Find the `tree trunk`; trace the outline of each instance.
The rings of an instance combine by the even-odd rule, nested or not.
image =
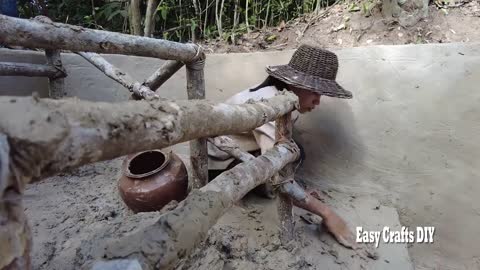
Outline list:
[[[322,0],[317,0],[316,3],[316,5],[314,11],[315,15],[318,15],[320,11],[321,7]]]
[[[264,24],[263,28],[266,29],[268,25],[268,21],[270,9],[270,5],[271,1],[269,0],[268,1],[266,10],[265,21],[264,19]]]
[[[152,35],[155,29],[155,12],[158,5],[159,0],[148,0],[146,13],[145,17],[144,36],[147,37],[152,37]]]
[[[142,36],[143,34],[142,35],[141,21],[142,17],[140,9],[140,0],[131,0],[130,2],[131,16],[131,24],[133,29],[133,33],[130,33],[137,36]]]
[[[219,2],[220,0],[215,0],[215,13],[217,28],[220,38],[223,38],[223,33],[222,20],[223,10],[224,0],[221,0],[220,6],[219,8]]]
[[[236,33],[235,33],[238,23],[238,14],[239,0],[235,0],[234,7],[234,12],[233,23],[231,39],[232,40],[232,44],[236,45]]]
[[[206,30],[208,22],[208,14],[209,4],[209,0],[206,1],[205,17],[203,28],[204,38],[205,36]]]
[[[192,0],[193,5],[194,7],[195,13],[197,17],[197,18],[201,20],[200,15],[201,12],[200,11],[197,0]]]
[[[198,29],[202,30],[202,20],[201,13],[199,5],[200,4],[196,1],[198,0],[192,0],[193,5],[194,7],[196,18],[197,23],[198,25]],[[192,42],[196,42],[196,28],[192,29]]]
[[[248,34],[249,33],[251,32],[249,25],[249,18],[248,14],[249,4],[249,0],[246,0],[245,16],[245,21]]]

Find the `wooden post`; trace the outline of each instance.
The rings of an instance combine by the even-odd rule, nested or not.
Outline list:
[[[0,76],[16,76],[39,77],[43,77],[56,78],[65,77],[66,73],[62,70],[60,70],[50,65],[23,63],[0,62]]]
[[[142,84],[149,88],[153,91],[156,91],[160,86],[172,76],[180,69],[183,67],[184,63],[180,61],[172,60],[168,60]]]
[[[291,197],[286,194],[280,193],[278,199],[278,212],[281,224],[281,229],[280,240],[284,245],[291,241],[294,237],[294,226],[293,207],[293,203]],[[292,141],[292,129],[293,125],[291,119],[291,112],[281,117],[276,120],[276,141]],[[292,164],[287,164],[280,172],[278,176],[278,181],[283,182],[289,179],[293,179],[294,169]]]
[[[65,82],[63,78],[64,77],[54,78],[50,77],[49,80],[49,97],[55,99],[61,98],[65,96],[66,95],[65,88]],[[47,49],[45,51],[46,55],[47,63],[52,66],[59,70],[64,70],[63,67],[59,50],[55,50]]]
[[[190,141],[190,157],[192,169],[192,179],[191,183],[192,188],[200,188],[208,183],[208,168],[207,145],[207,141],[205,137]],[[204,75],[205,55],[201,47],[198,47],[198,55],[195,62],[188,63],[186,66],[187,74],[186,73],[187,81],[187,92],[189,100],[198,99],[205,99],[205,84]]]

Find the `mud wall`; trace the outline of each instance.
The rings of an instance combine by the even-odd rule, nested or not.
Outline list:
[[[477,139],[480,129],[480,46],[476,44],[447,44],[437,45],[382,46],[337,50],[340,60],[338,82],[354,93],[354,100],[340,100],[322,97],[320,109],[302,117],[296,127],[296,139],[306,146],[307,160],[298,175],[300,179],[325,188],[332,188],[342,191],[379,196],[383,204],[397,206],[403,224],[409,226],[436,226],[435,243],[431,245],[415,245],[409,250],[417,268],[448,267],[473,269],[480,265],[478,224],[480,224],[480,157],[480,146]],[[207,99],[222,100],[236,92],[258,83],[265,77],[264,65],[287,63],[292,51],[281,52],[222,55],[207,55],[206,74]],[[105,76],[80,57],[70,54],[63,54],[63,61],[69,75],[66,80],[68,95],[95,101],[118,101],[128,99],[129,92]],[[1,77],[0,82],[0,95],[29,95],[33,90],[45,97],[48,84],[44,78],[17,78]],[[113,64],[128,72],[141,81],[162,64],[156,59],[111,55],[106,57]],[[184,67],[158,91],[163,97],[186,99]],[[43,63],[43,54],[0,50],[0,60]]]

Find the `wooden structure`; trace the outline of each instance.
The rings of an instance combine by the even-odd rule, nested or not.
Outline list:
[[[50,78],[50,98],[26,97],[0,97],[0,115],[15,115],[15,119],[8,117],[0,117],[0,252],[0,269],[30,269],[31,237],[21,198],[27,184],[79,166],[145,150],[165,147],[190,140],[193,181],[191,194],[176,209],[160,217],[157,223],[136,234],[129,235],[109,245],[102,257],[109,259],[136,257],[145,269],[168,269],[181,257],[189,254],[205,237],[208,231],[231,205],[255,187],[272,179],[279,179],[292,176],[291,163],[298,159],[299,150],[291,140],[291,127],[290,112],[298,107],[298,99],[294,94],[287,92],[265,101],[240,105],[216,104],[205,100],[205,86],[204,73],[205,55],[200,46],[96,30],[52,22],[44,17],[29,20],[0,16],[0,44],[45,49],[48,64],[42,65],[11,63],[0,63],[0,75],[43,76]],[[208,184],[206,138],[248,131],[277,119],[277,145],[262,156],[245,158],[243,163],[222,174]],[[114,104],[89,102],[64,97],[63,77],[67,76],[60,59],[61,50],[71,51],[80,55],[108,76],[128,89],[138,101],[128,101]],[[123,54],[152,57],[169,60],[143,82],[137,82],[131,76],[109,63],[97,53]],[[188,102],[162,99],[156,90],[184,65],[186,65]],[[293,238],[292,212],[290,198],[283,198],[280,207],[285,241]]]

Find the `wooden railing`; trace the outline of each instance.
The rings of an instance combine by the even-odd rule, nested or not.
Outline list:
[[[0,44],[45,49],[48,64],[42,65],[11,63],[0,63],[0,75],[43,76],[50,78],[50,98],[0,96],[0,212],[0,269],[30,269],[31,237],[21,198],[27,184],[86,164],[110,159],[145,150],[162,148],[190,140],[193,189],[185,200],[175,209],[161,216],[156,224],[108,244],[104,254],[99,254],[99,258],[114,260],[120,258],[137,258],[145,269],[159,268],[168,270],[182,256],[188,255],[206,236],[208,231],[231,205],[255,187],[273,178],[280,182],[279,172],[285,177],[292,177],[293,171],[290,164],[299,158],[299,150],[291,140],[291,125],[290,112],[298,107],[298,97],[287,91],[266,101],[240,105],[218,104],[203,100],[205,96],[204,66],[206,58],[201,46],[95,30],[53,22],[44,17],[29,20],[0,16]],[[249,131],[277,119],[277,145],[261,156],[244,159],[243,163],[224,173],[208,183],[207,152],[206,143],[208,138]],[[142,101],[127,101],[120,103],[99,103],[66,98],[63,80],[66,74],[60,59],[61,50],[72,51],[83,57],[108,76],[128,89],[134,99],[145,99]],[[122,54],[153,57],[169,60],[143,82],[138,82],[96,53]],[[186,65],[188,102],[162,98],[156,90],[184,65]],[[283,198],[279,206],[283,228],[283,237],[287,240],[293,238],[292,207],[288,198]],[[233,156],[249,156],[237,150]],[[218,147],[229,151],[227,146],[217,143]]]

